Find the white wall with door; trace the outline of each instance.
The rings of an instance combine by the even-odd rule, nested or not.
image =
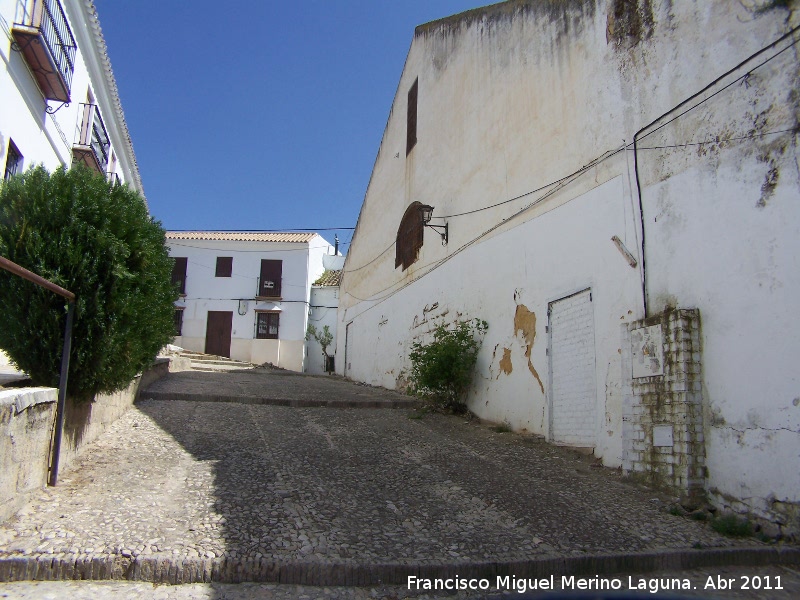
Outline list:
[[[176,323],[181,327],[174,343],[189,350],[203,352],[207,351],[256,364],[268,363],[302,372],[305,359],[305,340],[311,284],[323,271],[322,257],[332,247],[318,234],[217,234],[213,232],[169,232],[167,240],[172,258],[186,259],[184,293],[176,304]],[[209,312],[229,313],[230,335],[228,352],[209,345]],[[254,236],[277,241],[257,241]]]

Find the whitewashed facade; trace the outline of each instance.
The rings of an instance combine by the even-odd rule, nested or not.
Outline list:
[[[91,0],[0,0],[0,102],[0,165],[3,179],[41,164],[49,171],[79,162],[105,174],[110,180],[128,184],[143,194],[142,182],[95,7]],[[0,365],[8,363],[8,357],[0,351]]]
[[[200,231],[196,232],[166,232],[170,256],[177,260],[173,278],[183,291],[176,305],[176,336],[174,344],[189,350],[224,356],[256,364],[270,363],[279,367],[302,372],[306,361],[305,333],[308,324],[312,283],[324,272],[323,256],[332,252],[334,248],[316,233],[289,233],[215,232]]]
[[[339,286],[341,275],[341,268],[344,257],[338,256],[336,262],[339,269],[326,269],[320,278],[314,282],[311,291],[311,298],[309,318],[309,324],[314,326],[319,335],[323,335],[326,325],[332,338],[331,344],[325,349],[327,354],[323,353],[322,347],[314,337],[310,336],[307,342],[307,358],[306,372],[319,375],[333,372],[335,364],[337,321],[337,313],[339,297]],[[333,259],[334,255],[328,255],[325,259]]]
[[[130,185],[139,192],[143,192],[141,179],[96,11],[92,0],[0,0],[0,94],[0,162],[4,169],[4,176],[21,172],[32,166],[42,165],[50,171],[79,162],[107,175],[109,179]]]
[[[416,28],[344,268],[340,293],[337,371],[356,380],[392,388],[405,387],[409,348],[439,324],[477,317],[489,322],[467,404],[477,416],[544,436],[556,443],[591,448],[602,462],[685,493],[701,491],[719,506],[753,514],[789,530],[800,531],[800,380],[800,322],[793,316],[800,287],[800,178],[798,174],[798,2],[658,2],[517,0],[470,11]],[[419,205],[434,206],[431,228],[422,226]]]

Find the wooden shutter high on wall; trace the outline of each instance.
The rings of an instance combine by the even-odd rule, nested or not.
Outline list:
[[[261,270],[259,284],[259,290],[258,295],[262,297],[281,297],[282,267],[282,260],[269,260],[261,259]]]
[[[172,274],[172,283],[176,285],[180,294],[185,294],[187,263],[187,257],[173,257],[174,262]]]

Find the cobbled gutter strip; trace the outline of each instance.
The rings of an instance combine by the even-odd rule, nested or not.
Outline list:
[[[573,557],[556,557],[513,562],[420,563],[411,561],[377,564],[299,562],[283,563],[265,559],[246,558],[186,559],[167,557],[148,557],[128,558],[118,555],[83,555],[20,557],[0,558],[0,582],[74,580],[125,580],[169,584],[258,582],[318,586],[365,586],[385,584],[405,584],[409,575],[425,578],[459,577],[464,578],[492,578],[508,575],[530,578],[569,575],[608,575],[624,572],[650,572],[666,570],[681,570],[706,567],[784,565],[800,563],[800,548],[767,548],[760,547],[652,552],[625,554],[602,554]]]

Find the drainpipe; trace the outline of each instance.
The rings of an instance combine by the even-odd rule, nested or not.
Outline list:
[[[771,49],[783,41],[793,36],[800,29],[798,25],[770,44],[759,50],[720,76],[703,88],[649,123],[636,132],[633,139],[634,169],[640,214],[642,237],[641,243],[642,279],[642,286],[644,317],[648,318],[647,277],[645,243],[645,226],[642,195],[638,165],[638,141],[641,135],[663,119],[679,110],[696,98],[718,84],[728,76],[742,68],[750,61]],[[653,133],[671,123],[695,108],[698,104],[687,109],[659,126],[649,133]],[[731,82],[710,96],[706,100],[720,93],[741,79],[743,76]],[[773,58],[774,56],[748,70],[748,73],[764,64]],[[796,41],[779,52],[783,52],[794,45]]]

